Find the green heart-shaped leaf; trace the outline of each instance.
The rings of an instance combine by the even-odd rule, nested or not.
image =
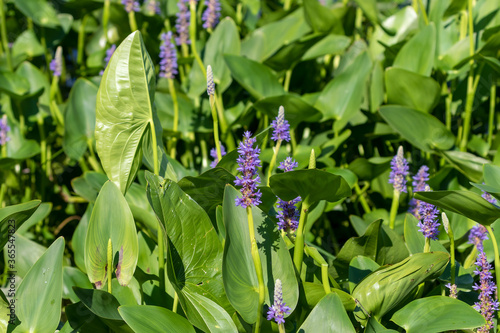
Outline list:
[[[124,194],[134,179],[142,159],[142,151],[141,146],[143,137],[154,132],[154,110],[155,72],[153,63],[146,49],[140,33],[136,31],[128,36],[115,51],[105,70],[97,95],[95,136],[96,140],[96,148],[103,167],[109,179],[113,181]]]
[[[55,331],[60,321],[61,313],[61,302],[63,286],[63,272],[62,268],[64,248],[65,245],[64,238],[59,237],[36,262],[24,278],[19,287],[16,294],[16,314],[21,323],[16,329],[16,331],[25,332],[50,332]]]
[[[235,199],[242,196],[234,187],[228,185],[224,192],[223,215],[226,232],[223,267],[223,276],[225,289],[230,302],[246,322],[253,323],[257,320],[258,294],[258,281],[251,253],[251,246],[246,209],[235,205]],[[258,208],[252,207],[252,214],[254,221],[255,235],[262,264],[264,283],[267,288],[266,303],[270,306],[276,278],[280,279],[283,287],[283,301],[293,310],[298,302],[298,286],[291,258],[286,245],[278,232],[276,224]]]
[[[483,225],[489,225],[496,221],[500,216],[500,209],[487,201],[477,194],[469,191],[433,191],[429,192],[416,192],[414,198],[428,202],[436,206],[446,209],[464,216],[477,222]]]
[[[414,288],[418,286],[421,282],[438,277],[444,270],[449,261],[450,257],[447,253],[441,252],[434,252],[430,253],[418,253],[394,265],[382,267],[369,275],[358,284],[353,291],[352,296],[358,301],[361,306],[357,307],[354,312],[356,319],[363,324],[367,321],[368,315],[379,319],[389,311],[397,306],[401,301],[407,297]]]
[[[9,239],[9,235],[13,235],[23,223],[27,220],[33,215],[40,205],[41,201],[37,200],[33,200],[28,202],[11,206],[0,208],[0,248],[3,248]]]
[[[194,333],[195,331],[191,324],[182,316],[167,309],[158,306],[136,305],[131,305],[127,306],[122,306],[117,309],[125,321],[135,332],[148,333],[152,333],[167,332],[168,327],[168,332],[177,333]]]
[[[138,244],[137,233],[132,213],[123,195],[118,188],[113,182],[107,181],[103,186],[98,196],[89,222],[85,244],[85,264],[88,276],[91,282],[96,284],[98,288],[103,286],[107,281],[107,274],[113,274],[114,268],[107,267],[107,260],[108,242],[111,238],[112,248],[112,256],[114,263],[116,257],[118,260],[116,271],[117,279],[121,285],[127,285],[132,278],[137,264],[138,256]]]
[[[484,317],[471,306],[463,301],[449,297],[443,296],[432,296],[415,300],[396,312],[391,319],[394,322],[405,329],[407,333],[415,333],[420,332],[433,333],[456,330],[463,330],[476,328],[486,325]]]
[[[334,202],[351,195],[352,191],[348,184],[343,177],[324,171],[313,169],[307,169],[287,172],[273,175],[270,179],[270,186],[274,193],[283,200],[288,201],[300,196],[304,202],[306,199],[311,204],[321,200],[325,200],[330,202]]]

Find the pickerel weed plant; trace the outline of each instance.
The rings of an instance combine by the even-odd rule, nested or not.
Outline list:
[[[0,332],[138,332],[344,333],[409,332],[498,332],[500,261],[500,151],[497,98],[500,68],[500,13],[495,1],[334,1],[102,0],[0,0],[0,240],[3,252],[0,268]]]

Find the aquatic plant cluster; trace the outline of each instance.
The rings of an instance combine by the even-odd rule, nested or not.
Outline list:
[[[500,81],[500,12],[491,0],[459,1],[375,1],[65,0],[0,1],[0,238],[3,254],[0,263],[0,332],[181,332],[302,333],[451,332],[498,332],[500,261],[500,147],[497,87]]]

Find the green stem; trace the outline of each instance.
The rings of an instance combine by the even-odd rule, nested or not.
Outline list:
[[[292,73],[292,69],[288,69],[285,74],[284,84],[284,88],[285,92],[287,92],[289,91],[289,87]]]
[[[112,241],[110,237],[108,241],[107,254],[107,271],[108,293],[112,294],[112,283],[113,263],[113,256]]]
[[[45,177],[47,165],[46,164],[47,162],[46,157],[47,159],[47,154],[46,152],[47,148],[45,132],[44,127],[44,120],[42,114],[37,117],[38,128],[39,126],[40,140],[40,147],[41,163],[41,167],[44,174],[40,181],[41,185],[40,190],[42,201],[44,201],[45,197]]]
[[[418,0],[418,6],[419,6],[422,13],[422,17],[423,17],[425,24],[425,25],[429,25],[429,21],[427,15],[425,7],[422,1],[423,0]]]
[[[7,186],[5,182],[2,182],[0,189],[0,208],[6,207],[5,206],[4,199],[6,191],[7,191]]]
[[[448,234],[450,241],[450,251],[451,259],[450,257],[451,263],[451,284],[455,284],[456,267],[455,256],[455,244],[454,237],[451,225],[451,223],[448,227]]]
[[[494,251],[495,272],[496,278],[496,283],[497,287],[500,280],[500,269],[497,268],[500,267],[500,259],[498,245],[496,239],[496,238],[490,225],[489,224],[486,228],[491,238]]]
[[[446,125],[447,129],[451,131],[451,117],[452,119],[451,111],[453,95],[450,88],[448,92],[448,88],[446,82],[444,82],[443,85],[443,93],[446,93],[447,91],[447,96],[445,101],[446,111]]]
[[[191,47],[192,53],[200,67],[202,71],[204,77],[206,78],[207,75],[205,67],[197,51],[196,46],[196,1],[190,0],[190,27],[189,31],[190,33]]]
[[[177,311],[178,304],[179,300],[178,294],[176,293],[175,292],[173,305],[172,310],[172,312],[176,313]]]
[[[273,170],[276,163],[277,156],[281,145],[282,140],[278,140],[276,144],[272,158],[269,165],[267,177],[267,186],[269,186],[270,180],[271,175]]]
[[[490,90],[490,101],[488,129],[488,138],[487,143],[488,141],[488,146],[491,147],[492,141],[492,137],[494,125],[495,106],[496,102],[496,84],[492,83]]]
[[[358,183],[357,182],[354,186],[355,191],[363,208],[366,214],[367,213],[371,213],[371,209],[363,195],[364,191],[361,190]]]
[[[464,266],[463,264],[464,269],[468,269],[468,268],[472,267],[472,266],[476,260],[476,259],[478,252],[477,248],[474,246],[471,252],[467,257],[464,262]]]
[[[108,25],[110,13],[110,0],[105,0],[104,3],[102,18],[102,21],[103,33],[105,37],[107,42],[109,42],[108,39]]]
[[[303,258],[304,248],[304,233],[303,235],[305,225],[307,221],[308,210],[310,206],[307,199],[303,201],[301,209],[301,213],[299,221],[299,225],[296,231],[296,237],[294,253],[294,264],[297,270],[297,274],[300,276]]]
[[[83,59],[84,55],[85,34],[85,27],[88,19],[88,15],[85,15],[83,18],[79,28],[78,37],[77,61],[77,63],[81,72],[83,72],[85,67]]]
[[[425,236],[425,241],[424,248],[423,252],[426,253],[430,252],[430,238],[426,237]]]
[[[176,134],[178,131],[179,117],[179,113],[178,102],[174,84],[174,82],[172,79],[168,79],[170,94],[171,94],[174,108],[173,130]],[[170,155],[174,160],[176,157],[176,150],[177,138],[178,137],[174,136],[171,141],[170,146]]]
[[[474,61],[473,57],[474,53],[474,35],[473,24],[472,7],[473,5],[472,0],[468,0],[468,21],[469,43],[469,55],[471,58],[469,62],[470,67],[468,75],[467,88],[467,92],[465,110],[465,115],[462,136],[462,140],[460,146],[460,151],[467,151],[467,146],[468,138],[470,127],[471,116],[475,92],[473,90],[474,82]]]
[[[285,10],[283,11],[288,11],[290,9],[291,5],[291,0],[285,0],[283,9]]]
[[[88,138],[87,143],[89,150],[90,155],[89,160],[89,162],[92,167],[95,171],[103,173],[103,170],[99,162],[98,161],[94,151],[93,143],[91,139],[89,139]]]
[[[47,47],[46,36],[45,29],[42,25],[41,30],[41,32],[40,41],[44,49],[46,66],[46,72],[49,82],[51,81],[50,64],[51,59],[52,61],[51,55]]]
[[[279,332],[280,333],[286,333],[285,328],[283,323],[279,323],[281,324],[278,324]]]
[[[7,65],[10,71],[13,71],[13,66],[11,56],[10,49],[8,45],[8,40],[6,26],[6,20],[4,8],[4,0],[0,0],[0,28],[2,41],[3,51],[4,49],[6,55]]]
[[[220,161],[222,158],[219,135],[218,116],[215,107],[215,97],[212,95],[210,95],[210,102],[211,110],[213,121],[214,139],[217,152],[218,161]]]
[[[326,294],[332,293],[331,292],[331,288],[329,283],[328,270],[328,264],[323,264],[321,265],[322,283]]]
[[[295,129],[290,129],[290,135],[292,148],[292,152],[295,153],[297,148],[297,144],[295,136]]]
[[[216,92],[214,98],[215,96],[215,102],[218,114],[220,121],[221,130],[223,134],[224,140],[227,145],[228,149],[228,151],[234,150],[236,147],[232,133],[228,130],[228,126],[227,121],[225,117],[224,108],[222,101],[222,96]]]
[[[246,210],[247,214],[249,231],[251,246],[251,252],[255,268],[258,281],[259,293],[259,300],[258,304],[257,321],[254,328],[254,333],[259,333],[260,331],[263,305],[265,298],[265,288],[261,261],[255,237],[255,232],[252,211],[251,206],[247,206]]]
[[[363,13],[362,9],[358,6],[356,8],[355,25],[354,34],[355,32],[354,38],[355,40],[359,40],[361,39],[362,25],[363,17]]]
[[[135,13],[132,9],[132,11],[128,13],[129,23],[132,32],[133,32],[138,30],[137,24],[135,16]]]
[[[399,205],[399,201],[400,193],[397,189],[394,189],[393,196],[393,200],[391,206],[390,214],[390,218],[389,225],[391,229],[394,229],[395,225],[395,221]]]

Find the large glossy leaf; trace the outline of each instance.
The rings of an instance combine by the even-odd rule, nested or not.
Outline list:
[[[253,105],[256,109],[263,112],[269,116],[269,119],[274,119],[278,114],[279,107],[284,105],[285,111],[285,118],[289,123],[291,128],[295,128],[301,121],[314,122],[321,120],[321,114],[317,109],[305,102],[296,95],[288,94],[286,95],[269,97],[261,99]]]
[[[140,32],[136,31],[127,37],[116,50],[106,68],[97,94],[96,115],[96,147],[103,167],[109,179],[113,181],[124,194],[134,179],[142,158],[141,142],[144,136],[154,132],[153,127],[154,108],[155,74],[154,67],[151,59],[145,48]]]
[[[444,150],[450,149],[454,144],[455,139],[452,133],[447,129],[443,123],[433,116],[404,106],[381,106],[380,113],[386,122],[405,139],[415,146],[425,151],[429,152],[435,149]]]
[[[223,272],[224,285],[230,302],[246,322],[253,323],[257,320],[258,292],[258,282],[251,253],[251,246],[248,223],[248,219],[245,208],[235,205],[235,199],[242,196],[234,187],[227,185],[224,195],[223,214],[226,236],[224,253]],[[272,296],[276,279],[281,279],[283,288],[283,301],[293,310],[298,302],[298,286],[291,258],[286,245],[280,235],[276,224],[258,208],[252,208],[252,216],[254,221],[255,235],[263,268],[264,283],[266,287],[266,304],[271,305],[273,300]]]
[[[351,195],[351,189],[346,181],[341,176],[335,175],[329,172],[313,169],[299,170],[273,175],[270,179],[270,187],[277,196],[284,200],[291,200],[299,196],[304,200],[308,200],[311,204],[321,200],[326,200],[330,202],[334,202]]]
[[[26,16],[32,19],[35,24],[45,27],[49,27],[53,28],[61,24],[60,23],[55,10],[46,0],[14,0],[14,3],[19,10]]]
[[[354,237],[349,239],[344,245],[338,254],[334,264],[340,277],[347,277],[351,260],[360,255],[365,256],[375,261],[380,265],[391,264],[395,264],[406,258],[409,254],[404,243],[394,231],[383,225],[383,220],[377,220],[369,225],[366,231],[362,237]]]
[[[243,54],[250,59],[260,62],[268,58],[284,45],[291,43],[308,33],[311,29],[307,24],[304,18],[303,12],[300,10],[295,10],[293,13],[281,19],[271,23],[266,24],[259,28],[254,30],[249,36],[242,41],[241,48],[241,54]]]
[[[98,287],[103,286],[107,280],[107,274],[112,274],[115,270],[115,262],[117,278],[121,285],[127,285],[130,281],[134,273],[137,264],[138,256],[138,244],[137,233],[132,213],[124,197],[116,185],[112,182],[108,181],[103,186],[98,196],[89,222],[85,244],[85,265],[90,281]],[[107,267],[107,262],[108,242],[111,238],[112,245],[113,267]]]
[[[215,217],[215,210],[218,205],[222,205],[224,195],[224,191],[226,184],[232,184],[236,178],[233,175],[224,169],[216,167],[207,171],[196,177],[186,177],[180,180],[178,184],[184,192],[196,201],[211,217]]]
[[[432,296],[415,300],[398,311],[392,316],[391,320],[405,329],[407,333],[415,333],[420,332],[433,333],[456,330],[461,330],[477,328],[486,324],[484,317],[471,306],[460,300],[444,296]]]
[[[381,266],[368,257],[360,255],[353,258],[349,265],[349,272],[348,276],[349,282],[349,289],[352,293],[352,291],[358,283],[362,281],[365,277],[373,272]]]
[[[323,119],[335,119],[337,120],[344,119],[345,124],[360,108],[365,83],[369,75],[372,63],[367,52],[363,52],[339,75],[329,82],[320,94],[314,106],[323,113]]]
[[[397,104],[402,105],[425,112],[430,112],[438,103],[440,98],[441,90],[440,86],[434,79],[399,68],[392,67],[394,68],[388,68],[385,72],[385,83],[387,95],[387,103],[392,104]]]
[[[56,330],[60,321],[61,311],[61,301],[63,285],[63,272],[62,268],[64,248],[64,240],[61,236],[51,245],[30,270],[24,278],[17,291],[16,314],[21,322],[16,328],[14,332],[51,332]]]
[[[489,225],[491,224],[500,217],[500,209],[487,201],[477,194],[469,191],[433,191],[429,192],[415,192],[415,198],[428,202],[434,205],[451,211],[467,217],[483,225]]]
[[[334,14],[330,9],[323,5],[318,1],[305,1],[303,4],[304,16],[307,23],[315,32],[324,33],[329,33],[333,26],[337,23],[336,18]]]
[[[189,322],[182,316],[167,309],[158,306],[136,305],[131,305],[127,306],[122,306],[117,309],[127,324],[137,333],[185,333],[194,333],[195,331]]]
[[[114,332],[121,332],[126,333],[133,332],[123,320],[118,311],[120,304],[115,296],[103,290],[89,289],[85,289],[77,287],[72,287],[75,293],[87,309],[94,315],[98,317],[108,326],[113,329]]]
[[[9,239],[9,235],[13,235],[24,222],[30,218],[33,213],[37,210],[41,202],[38,200],[33,200],[28,202],[11,206],[0,208],[0,248],[3,248]]]
[[[393,64],[394,67],[403,69],[425,76],[430,76],[434,62],[436,46],[436,30],[432,21],[430,24],[424,27],[403,46],[396,57]]]
[[[87,149],[88,143],[93,144],[96,118],[95,118],[97,86],[90,81],[80,77],[75,83],[70,93],[68,100],[68,105],[65,114],[65,121],[63,147],[66,155],[75,160],[79,160],[83,155]]]
[[[419,253],[407,258],[399,263],[386,267],[382,267],[368,276],[358,284],[351,295],[361,304],[361,307],[357,307],[354,313],[357,320],[365,324],[369,315],[379,319],[389,311],[397,306],[416,287],[422,282],[431,279],[437,278],[444,270],[448,262],[450,257],[447,253],[441,252],[435,252],[431,253]]]
[[[326,36],[306,51],[302,56],[301,60],[304,61],[313,59],[329,54],[337,54],[341,53],[348,47],[352,40],[348,37],[343,35],[330,35],[332,34]]]
[[[356,332],[348,316],[340,298],[336,293],[330,293],[322,298],[306,319],[299,329],[298,333],[315,333],[319,332],[330,333],[343,332],[347,333]]]
[[[468,152],[464,152],[460,151],[451,150],[449,151],[442,151],[441,153],[446,160],[455,168],[458,170],[470,180],[474,182],[479,182],[482,177],[483,171],[483,165],[491,162],[486,159],[477,156]]]
[[[74,286],[82,288],[93,288],[86,274],[77,268],[69,266],[63,267],[63,292],[62,299],[70,299],[74,303],[78,303],[79,299],[74,292],[73,287]]]
[[[259,99],[272,96],[283,95],[285,92],[282,86],[278,81],[276,77],[269,68],[262,64],[244,57],[232,55],[225,55],[224,58],[229,68],[234,79],[250,93],[254,98]]]
[[[210,331],[214,329],[209,323],[217,318],[223,321],[225,327],[232,327],[233,323],[224,321],[227,314],[224,309],[229,312],[233,311],[224,291],[222,280],[222,260],[223,250],[216,233],[206,212],[174,182],[146,172],[146,179],[148,183],[147,193],[149,201],[168,238],[168,246],[169,244],[167,274],[170,281],[178,293],[180,302],[186,315],[192,324],[203,330]],[[216,308],[218,312],[213,314],[214,318],[207,316],[206,308]],[[210,299],[200,298],[202,295]],[[222,310],[225,314],[218,310]]]

